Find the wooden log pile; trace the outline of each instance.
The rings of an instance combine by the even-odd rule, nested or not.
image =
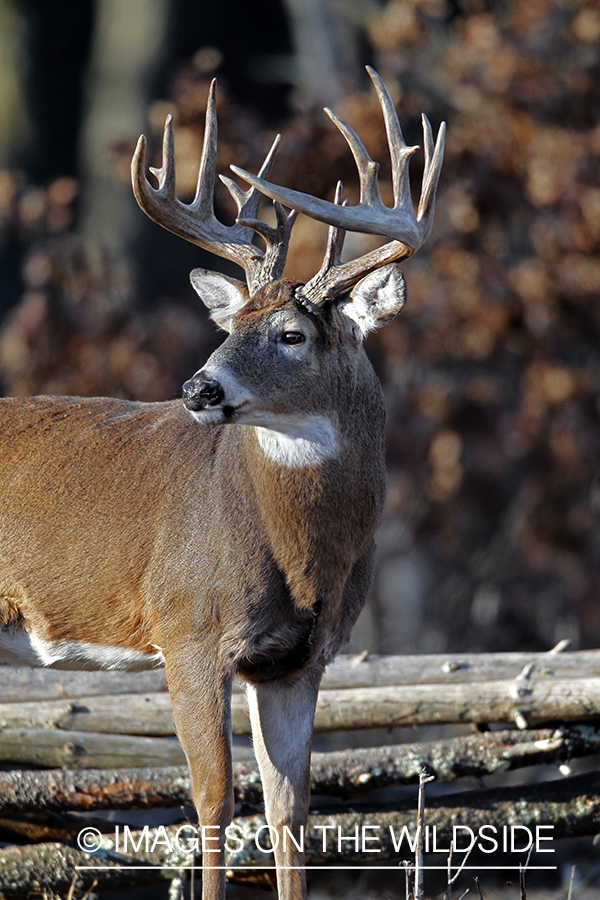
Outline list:
[[[315,719],[315,732],[445,724],[462,725],[463,735],[438,739],[312,754],[312,793],[323,799],[326,810],[312,816],[307,833],[307,859],[315,866],[332,860],[318,837],[325,825],[343,828],[345,834],[377,825],[385,836],[377,860],[399,857],[391,833],[416,827],[414,805],[396,802],[394,808],[367,800],[369,791],[418,782],[424,769],[439,782],[492,775],[544,764],[553,765],[555,777],[543,783],[467,791],[427,802],[427,824],[436,827],[439,842],[450,838],[455,822],[475,829],[483,824],[554,824],[554,838],[600,832],[600,776],[570,776],[571,761],[600,754],[600,651],[565,653],[562,644],[549,653],[400,657],[341,657],[325,674]],[[147,810],[189,806],[189,775],[181,748],[175,737],[164,673],[76,673],[0,667],[0,840],[0,898],[23,898],[33,891],[83,892],[96,882],[98,889],[180,877],[183,867],[199,864],[200,856],[186,847],[168,847],[164,826],[130,831],[135,851],[115,847],[114,826],[97,818],[104,810]],[[272,866],[272,856],[259,850],[251,836],[265,823],[260,817],[262,787],[251,748],[235,748],[234,789],[240,815],[234,820],[242,839],[230,854],[231,878],[243,880],[244,872]],[[233,698],[233,731],[237,736],[250,733],[244,690],[237,685]],[[100,836],[91,856],[72,842],[90,820]],[[359,811],[340,804],[349,798],[358,798]],[[358,852],[344,857],[345,862],[367,858]]]

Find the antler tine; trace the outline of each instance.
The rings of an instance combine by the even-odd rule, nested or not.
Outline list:
[[[396,204],[392,209],[385,207],[380,200],[376,177],[377,164],[372,161],[356,133],[334,114],[327,112],[345,137],[356,160],[361,182],[361,199],[355,207],[345,207],[283,187],[275,185],[236,166],[230,166],[234,172],[267,196],[328,224],[349,230],[386,236],[411,248],[412,253],[423,243],[422,230],[413,210],[408,183],[407,158],[414,150],[407,147],[401,134],[391,99],[385,89],[381,90],[383,82],[374,82],[378,92],[388,132],[395,184]],[[433,156],[436,163],[430,166],[433,186],[435,172],[439,173],[438,161],[441,166],[441,149],[443,145],[443,130],[435,147],[440,148]],[[425,230],[429,224],[428,220],[423,223]]]
[[[275,228],[258,219],[240,218],[236,220],[239,225],[254,231],[262,236],[266,244],[266,250],[261,269],[261,284],[276,280],[283,274],[292,228],[298,214],[296,210],[292,210],[287,215],[282,205],[274,201],[277,224]]]
[[[319,300],[330,296],[326,286],[331,270],[341,265],[341,257],[346,231],[335,226],[329,226],[325,255],[320,269],[307,285],[301,286],[296,290],[296,298],[307,308],[312,311],[320,305]],[[333,202],[337,205],[347,206],[347,199],[342,202],[343,186],[342,182],[338,180]],[[310,291],[305,291],[308,286]]]
[[[423,177],[421,194],[417,214],[417,219],[422,231],[422,243],[427,240],[432,229],[435,200],[443,159],[446,126],[445,122],[441,123],[434,149],[432,129],[427,117],[423,114],[422,119],[424,138],[425,163]]]
[[[366,68],[376,90],[384,118],[392,168],[392,184],[395,207],[412,209],[408,164],[413,153],[418,150],[418,146],[408,146],[404,139],[397,114],[392,100],[382,79],[371,67],[367,66]],[[427,157],[427,146],[425,152]]]
[[[213,79],[208,98],[204,138],[196,194],[192,204],[184,204],[176,197],[173,124],[171,115],[167,118],[163,139],[163,153],[161,169],[150,169],[158,180],[158,189],[150,185],[146,176],[146,141],[144,135],[140,137],[132,162],[132,183],[137,202],[150,218],[179,236],[237,264],[244,268],[250,292],[255,293],[258,288],[277,277],[275,273],[283,269],[292,219],[286,229],[272,229],[267,236],[267,253],[253,243],[253,235],[247,224],[240,222],[226,227],[214,215],[214,195],[217,141],[216,83]],[[258,214],[262,194],[254,188],[244,192],[236,186],[232,187],[225,181],[238,207],[238,215],[248,222]],[[276,139],[261,169],[261,177],[269,174],[278,143]]]
[[[157,178],[160,191],[169,196],[175,196],[174,142],[173,117],[170,113],[165,122],[165,126],[163,134],[162,159],[162,163],[161,168],[149,167],[149,171]],[[145,154],[145,138],[142,136],[139,141],[143,141],[143,151]]]
[[[238,208],[236,223],[240,229],[249,235],[251,241],[250,230],[262,236],[266,244],[266,251],[262,262],[260,279],[256,286],[278,279],[283,274],[292,228],[298,213],[293,209],[287,217],[282,206],[274,200],[277,224],[275,228],[257,218],[263,194],[254,187],[245,192],[229,177],[220,174],[221,181],[226,185]],[[258,173],[259,177],[267,177],[270,173],[281,138],[277,135]]]
[[[203,216],[214,216],[214,197],[217,151],[217,140],[218,134],[216,104],[216,80],[214,77],[210,84],[205,117],[205,125],[203,145],[198,175],[196,193],[190,209],[196,210]]]
[[[352,207],[338,206],[331,202],[307,195],[301,192],[268,182],[232,164],[232,171],[259,190],[266,196],[278,201],[290,209],[296,209],[310,217],[345,230],[379,235],[394,238],[403,233],[406,240],[417,244],[418,236],[415,226],[414,211],[411,218],[401,209],[393,211],[382,205],[374,206],[360,203]],[[389,213],[395,213],[395,218],[391,221]]]
[[[227,188],[237,207],[237,222],[241,224],[241,220],[257,220],[263,194],[254,187],[246,191],[242,190],[237,183],[227,176],[222,174],[218,177]],[[281,139],[281,135],[277,134],[271,147],[258,173],[258,177],[267,178],[270,173]]]
[[[360,186],[360,204],[372,207],[383,207],[379,191],[377,176],[380,165],[372,160],[356,132],[342,119],[329,108],[324,108],[325,112],[343,135],[346,140],[355,160],[359,176]]]
[[[341,255],[346,233],[343,229],[331,225],[328,230],[328,236],[326,250],[321,270],[329,269],[334,266],[339,266],[341,262]],[[337,205],[348,205],[347,199],[342,202],[343,186],[342,182],[338,180],[334,197],[334,203]]]

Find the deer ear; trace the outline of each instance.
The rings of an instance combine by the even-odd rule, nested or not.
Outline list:
[[[389,264],[370,273],[357,284],[352,290],[349,297],[344,299],[340,304],[341,311],[352,320],[360,333],[361,337],[384,324],[402,310],[405,304],[406,296],[406,288],[404,278],[396,264]]]
[[[219,273],[197,268],[190,273],[190,281],[202,301],[211,312],[211,317],[217,325],[227,331],[231,329],[231,321],[236,313],[248,302],[249,297],[246,285],[242,282]]]

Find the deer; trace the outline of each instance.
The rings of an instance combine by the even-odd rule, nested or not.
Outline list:
[[[424,171],[418,210],[412,204],[408,164],[417,147],[406,145],[393,102],[379,74],[368,69],[382,109],[390,152],[394,206],[384,206],[379,194],[377,168],[356,132],[332,111],[326,111],[347,142],[358,169],[361,199],[353,207],[343,200],[341,182],[330,202],[269,182],[279,137],[256,175],[231,166],[248,188],[221,174],[238,210],[234,224],[224,225],[214,213],[217,135],[215,81],[210,87],[196,198],[188,205],[175,196],[174,123],[166,119],[161,169],[150,168],[159,185],[151,186],[146,173],[146,140],[141,135],[132,163],[133,190],[140,208],[160,226],[242,268],[246,280],[195,268],[190,281],[218,327],[227,332],[223,343],[183,386],[183,399],[146,403],[119,399],[59,397],[5,398],[0,401],[0,655],[7,663],[64,668],[142,669],[164,664],[176,731],[189,764],[192,796],[200,824],[211,837],[201,863],[203,900],[222,900],[225,895],[225,831],[234,814],[230,700],[234,676],[246,681],[253,740],[263,786],[267,821],[280,835],[287,827],[296,840],[279,841],[275,850],[279,897],[289,900],[307,897],[300,836],[308,817],[313,720],[322,673],[346,641],[369,593],[373,574],[376,529],[385,495],[383,391],[363,347],[365,335],[392,319],[405,305],[405,283],[398,264],[413,255],[430,235],[443,153],[444,123],[434,143],[431,125],[423,115]],[[321,269],[304,284],[282,277],[292,226],[298,211],[330,227]],[[388,238],[384,245],[348,262],[341,259],[347,230]],[[263,197],[274,201],[275,225],[258,218]]]

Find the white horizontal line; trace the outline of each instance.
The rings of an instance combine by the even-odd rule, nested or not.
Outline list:
[[[164,865],[160,864],[144,866],[121,866],[116,864],[111,866],[75,866],[76,870],[80,871],[95,870],[113,870],[117,868],[123,868],[127,870],[175,869],[179,871],[192,870],[200,872],[202,868],[214,870],[237,871],[271,870],[276,871],[277,867],[259,864],[252,866],[204,866],[200,864],[192,866],[186,866]],[[371,866],[367,867],[355,866],[283,866],[279,869],[294,870],[298,869],[311,870],[356,870],[361,869],[370,871],[379,870],[392,870],[405,869],[401,862],[393,866]],[[524,870],[526,866],[469,866],[451,865],[450,870],[520,871]],[[538,870],[546,871],[551,870],[557,870],[558,866],[530,866],[526,867],[527,872]],[[420,866],[419,870],[448,870],[448,865],[438,866]],[[415,869],[414,864],[409,864],[408,869]]]

